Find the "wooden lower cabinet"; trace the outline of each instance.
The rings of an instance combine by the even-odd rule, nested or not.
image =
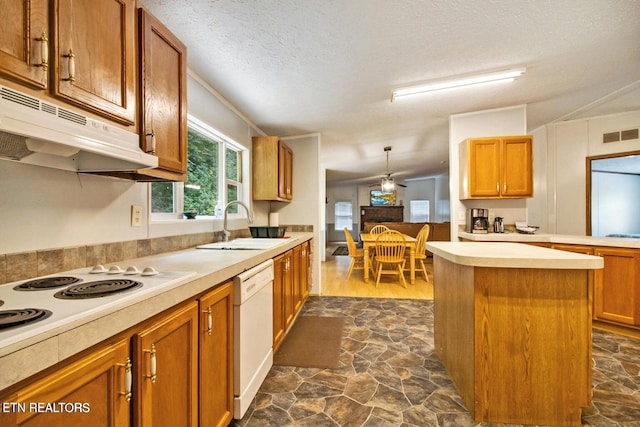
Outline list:
[[[107,426],[112,427],[125,427],[130,425],[130,395],[126,394],[125,377],[131,374],[131,365],[129,361],[129,339],[125,339],[102,347],[86,356],[79,359],[36,381],[8,396],[2,396],[2,402],[14,402],[18,405],[9,411],[0,411],[0,425],[4,427],[14,426],[29,427]]]
[[[595,255],[604,258],[604,269],[595,270],[594,289],[595,293],[594,304],[595,318],[633,326],[640,326],[640,250],[636,249],[596,247],[594,251]]]
[[[292,296],[293,294],[292,286],[293,282],[292,272],[292,259],[293,251],[291,250],[274,258],[274,271],[273,316],[273,348],[276,350],[284,338],[287,329],[293,319],[293,311],[294,309]]]
[[[294,282],[293,291],[293,301],[295,313],[299,312],[309,295],[310,290],[309,286],[311,282],[310,277],[310,256],[309,252],[310,248],[310,241],[308,241],[294,248],[293,259],[293,278]]]
[[[134,412],[133,420],[136,427],[149,427],[161,425],[172,426],[198,426],[198,303],[193,301],[169,312],[152,324],[133,336],[132,342],[134,361]]]
[[[274,352],[278,348],[309,295],[311,283],[310,271],[311,256],[310,252],[311,241],[307,241],[274,258],[273,328],[273,344]]]
[[[199,396],[200,426],[217,427],[227,426],[233,418],[233,317],[233,282],[227,282],[201,297],[199,301],[200,316],[199,339],[199,358],[200,364],[199,381]]]

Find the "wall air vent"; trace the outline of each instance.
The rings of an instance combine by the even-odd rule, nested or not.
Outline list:
[[[603,134],[603,143],[607,143],[616,142],[620,141],[620,132],[611,132]]]
[[[636,129],[632,129],[620,131],[611,132],[603,134],[603,143],[607,143],[623,141],[634,140],[639,138],[639,130],[637,127]]]
[[[639,129],[637,128],[635,129],[625,130],[620,132],[622,141],[638,139],[639,137]]]

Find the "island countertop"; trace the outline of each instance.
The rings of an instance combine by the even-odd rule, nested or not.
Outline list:
[[[633,248],[640,248],[640,238],[626,237],[603,237],[557,234],[538,233],[532,234],[523,234],[515,232],[475,234],[462,231],[458,231],[458,238],[469,241],[480,242],[504,242],[527,243],[569,244],[595,246]]]
[[[557,250],[530,245],[526,245],[518,243],[500,242],[488,242],[481,244],[470,242],[427,242],[427,249],[434,254],[457,264],[478,267],[521,268],[554,269],[600,269],[604,267],[604,262],[601,257]]]

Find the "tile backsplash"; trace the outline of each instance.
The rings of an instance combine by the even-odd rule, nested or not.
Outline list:
[[[223,240],[224,236],[222,231],[211,232],[118,242],[61,248],[47,249],[30,252],[0,254],[0,284],[37,277],[74,269],[93,266],[97,264],[108,264],[136,258],[191,248],[199,245]],[[314,227],[307,225],[287,225],[287,232],[312,232]],[[246,229],[233,230],[230,238],[251,237],[250,231]]]

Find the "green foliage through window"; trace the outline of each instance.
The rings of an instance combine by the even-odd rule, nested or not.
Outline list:
[[[216,131],[190,117],[188,128],[187,179],[186,183],[162,182],[151,183],[151,196],[152,214],[171,214],[176,217],[184,212],[193,211],[200,216],[210,216],[219,217],[226,202],[236,200],[242,200],[242,148],[238,147],[235,143],[217,135]],[[229,209],[229,213],[238,213],[238,207],[234,206]]]
[[[185,184],[184,195],[184,211],[195,211],[200,215],[214,216],[216,207],[218,203],[218,154],[219,144],[211,138],[189,128],[188,133],[188,178]]]

